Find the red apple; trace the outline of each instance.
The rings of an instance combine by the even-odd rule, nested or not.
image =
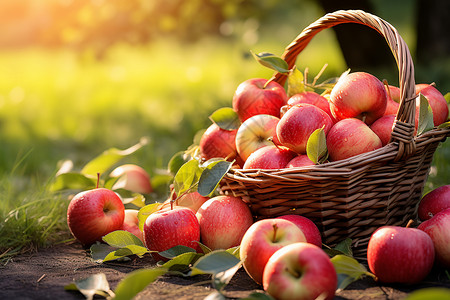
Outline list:
[[[125,215],[122,227],[122,230],[128,231],[136,236],[141,240],[144,241],[143,237],[143,233],[139,228],[138,210],[134,209],[125,209]]]
[[[306,166],[315,165],[315,163],[309,159],[309,158],[306,154],[302,154],[295,157],[290,161],[289,162],[286,166],[288,168],[301,167]]]
[[[355,72],[340,78],[332,90],[330,96],[330,109],[334,117],[338,120],[342,120],[348,118],[356,118],[362,120],[369,125],[379,118],[385,113],[387,102],[387,95],[383,83],[377,78],[369,73],[361,72]]]
[[[306,242],[313,244],[321,248],[322,246],[322,241],[320,232],[317,226],[309,219],[303,216],[299,215],[295,215],[291,214],[292,215],[285,215],[278,217],[278,218],[290,221],[291,222],[298,226],[304,234],[306,239]]]
[[[276,82],[272,81],[267,84],[267,79],[254,78],[253,79],[249,79],[241,83],[238,87],[233,97],[232,104],[233,108],[237,113],[241,121],[243,122],[252,116],[259,114],[267,114],[280,117],[280,108],[287,103],[287,95],[283,87]]]
[[[241,239],[246,231],[253,223],[253,216],[247,204],[243,202],[241,198],[230,196],[216,196],[205,202],[199,209],[196,214],[200,226],[201,238],[201,242],[212,250],[219,249],[226,249],[237,246],[241,243]]]
[[[380,118],[370,125],[370,129],[379,137],[381,141],[383,146],[387,145],[389,143],[395,119],[396,119],[396,115],[385,115]]]
[[[421,200],[418,206],[418,216],[421,221],[429,220],[434,215],[445,209],[450,208],[450,185],[444,185],[433,190],[426,194]]]
[[[331,128],[327,136],[327,146],[330,160],[335,161],[345,159],[353,156],[371,151],[382,147],[382,143],[380,139],[365,123],[358,119],[352,118],[345,119],[338,122]]]
[[[254,223],[245,233],[240,244],[240,256],[244,267],[249,276],[257,283],[262,283],[263,273],[266,263],[275,251],[287,245],[298,242],[306,242],[305,236],[298,226],[289,221],[281,219],[264,219]]]
[[[433,113],[433,122],[435,126],[438,126],[446,121],[448,117],[449,111],[447,103],[444,97],[434,86],[426,84],[416,84],[416,94],[422,93],[427,99]],[[418,114],[420,102],[417,102],[416,115]]]
[[[141,167],[137,165],[131,164],[126,164],[120,166],[116,168],[111,172],[109,176],[115,178],[120,177],[113,186],[113,190],[121,188],[134,192],[144,194],[148,194],[153,191],[149,174]]]
[[[207,129],[203,134],[200,140],[199,147],[201,154],[202,158],[206,160],[213,158],[225,158],[228,160],[234,159],[237,155],[235,141],[237,130],[227,130],[220,128],[217,124],[213,123]]]
[[[264,270],[263,279],[263,289],[270,295],[276,299],[295,299],[299,300],[320,299],[333,299],[337,286],[337,273],[328,255],[320,248],[314,245],[307,243],[293,243],[282,248],[274,253],[270,258]]]
[[[327,98],[324,97],[314,92],[308,91],[307,92],[299,93],[292,96],[288,99],[287,105],[291,107],[296,105],[299,104],[304,103],[313,105],[321,109],[329,115],[333,122],[334,123],[336,121],[333,116],[330,110],[330,105],[327,99]]]
[[[274,116],[265,114],[260,114],[251,117],[241,124],[236,135],[236,148],[239,155],[244,161],[249,157],[251,153],[262,147],[275,144],[280,146],[276,133],[276,127],[280,119]]]
[[[436,259],[440,266],[447,268],[450,268],[450,208],[441,211],[435,215],[430,219],[425,221],[418,226],[418,228],[428,234],[433,242],[435,251]]]
[[[257,150],[250,155],[245,162],[243,169],[280,169],[285,168],[288,163],[297,155],[287,148],[279,146],[267,146]]]
[[[314,105],[306,104],[299,104],[294,106],[287,111],[280,120],[276,129],[278,138],[281,144],[287,147],[293,151],[300,154],[306,154],[306,145],[309,137],[316,129],[323,128],[326,135],[333,125],[333,122],[327,113]]]
[[[159,252],[167,250],[175,246],[180,245],[186,246],[197,250],[200,239],[200,226],[193,210],[185,207],[177,207],[172,210],[160,212],[156,212],[148,216],[144,224],[143,232],[144,236],[144,243],[149,250]],[[166,260],[156,253],[152,253],[152,256],[157,260]]]
[[[125,209],[121,199],[118,195],[109,189],[101,188],[97,188],[76,194],[71,200],[68,207],[67,216],[67,220],[68,226],[73,236],[80,241],[83,245],[88,246],[97,241],[101,241],[103,236],[113,231],[120,230],[124,221]]]
[[[416,228],[412,228],[396,226],[383,226],[376,230],[372,235],[369,241],[367,252],[368,264],[371,272],[375,274],[379,281],[386,283],[398,283],[413,284],[418,283],[424,279],[431,271],[434,261],[435,256],[433,243],[430,237],[422,231]]]
[[[399,109],[400,95],[400,89],[397,87],[389,85],[387,88],[385,85],[385,87],[387,94],[387,104],[386,109],[384,115],[397,115],[398,107]]]

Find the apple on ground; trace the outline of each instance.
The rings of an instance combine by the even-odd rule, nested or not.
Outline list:
[[[253,223],[253,216],[247,204],[243,202],[241,198],[230,196],[216,196],[206,201],[198,210],[196,214],[200,228],[201,236],[201,242],[212,250],[221,249],[226,249],[237,246],[241,243],[241,239],[247,230]]]
[[[194,211],[189,208],[183,207],[177,207],[172,210],[157,212],[150,214],[145,221],[143,230],[145,246],[151,251],[155,251],[159,252],[167,250],[175,246],[180,245],[186,246],[198,250],[199,248],[198,242],[200,241],[200,227]],[[155,260],[167,260],[156,253],[151,253]]]
[[[436,262],[442,267],[446,268],[450,268],[450,207],[441,211],[436,214],[430,219],[425,221],[418,226],[418,228],[428,234],[433,242],[435,251],[436,258]]]
[[[433,190],[426,194],[421,200],[418,206],[418,216],[421,221],[428,220],[436,214],[445,209],[450,208],[450,185],[444,185]]]
[[[124,221],[125,209],[122,201],[116,193],[108,189],[102,188],[97,188],[90,190],[84,191],[77,194],[70,201],[67,212],[67,224],[73,236],[85,246],[88,246],[97,241],[101,241],[102,237],[110,232],[122,229],[122,225]]]
[[[435,252],[432,239],[421,230],[414,228],[395,226],[382,226],[373,233],[369,241],[367,252],[368,265],[372,273],[374,273],[380,282],[389,283],[393,283],[416,284],[423,280],[430,272],[433,266],[435,256]]]
[[[151,184],[151,180],[149,175],[146,170],[139,166],[134,164],[124,164],[116,168],[110,173],[110,177],[115,178],[119,178],[112,188],[113,190],[121,188],[134,192],[142,194],[150,194],[153,190]]]
[[[268,83],[266,79],[258,78],[252,78],[241,83],[236,90],[232,100],[232,105],[233,109],[238,115],[242,122],[255,115],[262,114],[268,114],[276,117],[280,117],[280,110],[282,106],[286,105],[287,101],[287,95],[284,88],[276,82],[272,81]]]
[[[262,282],[264,269],[269,258],[279,249],[287,245],[298,242],[306,242],[306,237],[297,225],[289,221],[275,218],[276,219],[264,219],[256,222],[248,228],[243,237],[240,246],[240,257],[247,274],[257,283],[261,284]]]
[[[333,122],[334,123],[336,122],[330,110],[330,105],[328,99],[322,96],[317,93],[310,91],[306,91],[306,92],[295,94],[288,99],[287,106],[292,107],[298,104],[304,103],[313,105],[321,109],[329,115]]]
[[[279,141],[282,145],[287,147],[293,151],[300,154],[306,154],[306,145],[309,137],[316,129],[323,128],[326,135],[333,125],[333,122],[328,114],[316,106],[309,104],[297,104],[289,109],[283,116],[278,123],[276,130]]]
[[[275,144],[280,146],[276,133],[276,127],[280,119],[274,116],[265,114],[260,114],[251,117],[241,124],[236,135],[236,148],[239,155],[244,161],[249,157],[251,153],[262,147]]]
[[[340,78],[332,90],[330,96],[330,109],[333,115],[338,121],[348,118],[356,118],[362,120],[367,124],[371,124],[385,113],[387,102],[387,94],[383,83],[377,78],[369,73],[361,72],[354,72]]]
[[[322,246],[322,240],[320,232],[317,226],[310,219],[300,215],[289,214],[291,215],[284,215],[277,218],[282,219],[292,222],[299,227],[304,234],[306,239],[306,242],[309,243],[313,244],[319,247],[320,249]]]
[[[250,155],[247,159],[244,164],[243,169],[280,169],[285,168],[288,163],[296,156],[296,153],[285,147],[272,145],[274,146],[268,146],[258,149]]]
[[[138,210],[134,209],[125,209],[125,215],[122,227],[122,230],[128,231],[136,236],[142,241],[144,241],[143,237],[143,233],[139,228]]]
[[[301,154],[291,159],[286,166],[288,168],[301,167],[306,166],[315,165],[315,163],[309,159],[309,157],[305,154]]]
[[[369,126],[359,119],[353,118],[348,118],[337,122],[329,131],[326,140],[330,160],[335,161],[345,159],[360,154],[375,150],[382,147],[382,143],[379,137],[371,130]]]
[[[438,126],[446,121],[448,118],[449,111],[447,103],[444,97],[433,85],[425,84],[416,84],[416,92],[417,96],[420,93],[426,97],[431,108],[433,115],[433,122],[435,126]],[[420,105],[420,101],[416,101],[416,119],[417,117]]]
[[[237,130],[227,130],[220,128],[217,124],[213,123],[207,129],[203,134],[200,140],[199,147],[201,155],[204,160],[208,160],[212,158],[224,158],[231,161],[236,158],[237,154],[235,141]]]
[[[373,123],[370,125],[370,129],[379,137],[381,141],[383,146],[387,145],[390,141],[394,123],[396,118],[396,115],[385,115],[378,119]]]
[[[263,279],[263,287],[265,291],[276,299],[295,299],[299,300],[320,299],[333,299],[337,286],[337,273],[328,255],[320,248],[312,244],[299,242],[291,244],[284,247],[275,252],[270,258],[264,270]]]

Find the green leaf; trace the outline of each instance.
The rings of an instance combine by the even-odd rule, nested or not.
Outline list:
[[[148,143],[148,139],[142,139],[139,143],[129,148],[124,150],[120,150],[115,148],[108,149],[98,156],[86,164],[81,171],[82,174],[96,176],[97,173],[103,174],[104,173],[123,158],[130,155],[134,153]]]
[[[350,238],[346,238],[346,239],[337,244],[334,249],[348,256],[352,257],[353,256],[352,247],[351,249],[352,241]]]
[[[227,252],[233,255],[238,259],[240,260],[240,246],[236,246],[228,249],[226,249],[226,253]]]
[[[260,292],[252,292],[250,295],[244,298],[241,298],[241,300],[274,300],[274,298],[266,293]]]
[[[168,259],[172,259],[180,255],[185,253],[196,252],[194,249],[186,246],[181,245],[177,245],[167,250],[159,252],[158,254],[163,257]]]
[[[418,136],[425,132],[430,130],[434,127],[433,118],[433,114],[427,98],[423,95],[420,92],[419,97],[420,104],[419,107],[419,116],[417,134]]]
[[[117,250],[110,253],[103,259],[103,262],[121,259],[132,255],[136,255],[141,256],[150,251],[146,248],[147,247],[136,245],[128,245],[128,246],[118,249]]]
[[[241,262],[233,255],[224,250],[216,250],[212,252],[205,255],[198,260],[193,266],[191,275],[204,274],[216,274],[227,270],[231,268]]]
[[[147,286],[154,281],[159,277],[167,273],[167,270],[163,268],[155,268],[153,269],[139,269],[130,273],[119,282],[115,290],[115,295],[114,300],[128,300],[133,298]]]
[[[149,215],[157,211],[158,211],[162,204],[160,203],[154,203],[145,206],[140,209],[138,213],[139,227],[140,230],[143,231],[144,225],[146,220]]]
[[[197,160],[193,159],[183,165],[178,171],[174,178],[174,187],[175,193],[179,196],[188,191],[193,189],[196,184],[197,184],[200,177],[202,173],[202,169],[201,169]]]
[[[92,177],[77,173],[63,173],[55,177],[54,181],[52,183],[49,188],[51,192],[67,189],[82,190],[92,189],[96,187],[97,178]]]
[[[337,255],[333,257],[332,256],[331,261],[335,268],[338,275],[338,290],[342,290],[346,288],[351,283],[360,279],[364,276],[368,275],[369,276],[376,277],[372,273],[368,272],[366,268],[355,259],[346,255]]]
[[[214,162],[210,164],[204,169],[200,177],[197,190],[200,195],[204,196],[208,196],[212,194],[217,188],[220,182],[226,173],[231,169],[232,163],[224,160],[220,160]]]
[[[276,56],[273,54],[265,52],[257,54],[253,52],[251,52],[254,58],[262,65],[276,71],[280,73],[288,73],[289,71],[289,67],[286,61],[285,61],[281,58]]]
[[[140,208],[144,207],[145,205],[145,197],[141,194],[137,193],[133,193],[133,196],[131,197],[121,199],[123,200],[123,204],[132,204],[137,207]]]
[[[181,254],[166,262],[162,265],[160,266],[171,271],[175,271],[183,273],[186,273],[190,271],[190,265],[196,261],[202,255],[198,253],[194,252],[187,252]]]
[[[237,114],[232,108],[228,107],[223,107],[225,108],[220,108],[218,109],[209,116],[210,120],[216,124],[222,129],[232,131],[230,130],[234,130],[238,129],[241,124],[241,122],[238,115]]]
[[[304,77],[302,72],[296,67],[289,72],[288,80],[287,93],[289,98],[296,94],[305,92]]]
[[[316,129],[310,136],[307,141],[306,150],[308,158],[316,164],[321,163],[327,160],[328,156],[328,152],[326,142],[326,136],[324,131],[322,126],[322,128]]]
[[[209,253],[213,251],[208,247],[200,242],[197,242],[200,248],[204,254],[208,254]]]
[[[236,273],[242,265],[241,261],[234,266],[224,271],[214,274],[213,273],[212,279],[212,283],[214,288],[219,291],[222,291],[226,285],[228,285],[231,280]]]
[[[136,245],[144,247],[144,245],[140,239],[133,234],[127,231],[123,230],[118,230],[111,232],[103,237],[102,240],[108,244],[113,247],[120,248],[125,247],[131,245]]]
[[[102,243],[96,243],[92,245],[91,244],[90,250],[91,256],[93,261],[97,263],[102,263],[106,256],[117,249],[116,247],[112,247],[109,245]]]
[[[450,299],[450,290],[449,288],[439,287],[430,287],[428,288],[424,288],[414,291],[407,295],[408,296],[404,299],[407,300],[413,300],[434,299]]]
[[[86,278],[74,281],[74,283],[65,286],[65,290],[77,290],[81,292],[87,299],[93,299],[94,295],[100,295],[105,297],[112,294],[109,284],[104,273],[98,273]]]
[[[179,151],[170,158],[168,165],[168,171],[173,175],[175,175],[183,164],[187,162],[185,158],[185,152],[183,151]]]
[[[450,121],[443,123],[438,126],[438,128],[446,128],[450,127]]]

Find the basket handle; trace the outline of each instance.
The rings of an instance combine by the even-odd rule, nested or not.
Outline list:
[[[282,57],[287,63],[290,69],[294,67],[297,57],[316,34],[323,30],[340,24],[351,23],[355,23],[367,26],[375,30],[384,37],[395,58],[398,67],[399,75],[399,85],[401,98],[399,107],[393,129],[391,141],[398,143],[398,151],[395,160],[405,159],[415,153],[416,147],[414,138],[415,120],[415,111],[416,107],[415,100],[415,89],[414,68],[411,56],[408,47],[398,32],[392,25],[380,18],[372,14],[359,10],[341,10],[325,15],[305,28],[285,50]],[[285,74],[277,73],[270,79],[284,85],[287,78]]]

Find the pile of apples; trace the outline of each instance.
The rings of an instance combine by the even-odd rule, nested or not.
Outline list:
[[[232,108],[239,118],[240,124],[237,129],[226,128],[213,123],[202,136],[199,146],[201,157],[206,160],[217,157],[235,161],[237,166],[244,169],[276,169],[306,166],[324,162],[341,160],[380,148],[389,142],[400,99],[400,92],[398,87],[385,84],[373,75],[363,72],[356,72],[343,74],[332,88],[320,94],[313,91],[306,91],[288,96],[283,86],[276,82],[258,78],[249,79],[239,85],[232,100]],[[445,98],[433,85],[416,84],[416,92],[426,97],[432,110],[434,127],[447,121],[449,111]],[[322,160],[312,159],[307,152],[307,143],[312,133],[319,129],[323,131],[327,151]],[[415,121],[417,133],[420,102],[418,96]]]

